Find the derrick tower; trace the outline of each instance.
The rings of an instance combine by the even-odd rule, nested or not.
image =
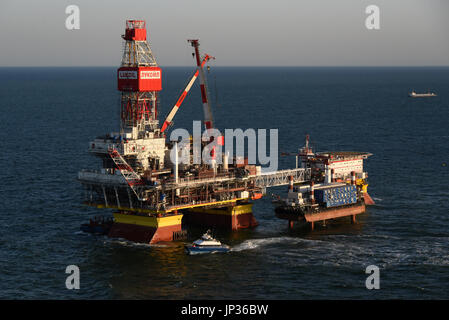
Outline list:
[[[157,117],[158,93],[162,89],[161,80],[162,73],[147,41],[145,21],[139,20],[127,20],[125,34],[121,36],[124,40],[124,49],[120,68],[118,70],[118,90],[121,91],[121,133],[132,139],[142,139],[151,132],[157,134],[159,130]]]

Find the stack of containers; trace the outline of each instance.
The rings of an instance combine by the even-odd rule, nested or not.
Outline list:
[[[332,187],[324,189],[318,189],[314,190],[315,199],[320,203],[323,203],[327,208],[332,207],[342,206],[344,205],[353,204],[357,202],[357,189],[355,185],[348,185],[346,186]]]

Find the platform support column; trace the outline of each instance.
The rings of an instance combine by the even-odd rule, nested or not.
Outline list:
[[[118,193],[117,187],[114,187],[115,195],[116,195],[117,205],[118,209],[121,205],[120,204],[120,201]]]
[[[103,196],[104,194],[105,205],[108,206],[108,201],[106,191],[104,186],[102,186]]]
[[[314,224],[313,220],[310,224],[311,228],[311,230],[314,230]]]
[[[313,179],[310,183],[310,200],[312,205],[315,204],[314,189],[314,182]]]
[[[129,200],[130,208],[133,208],[133,204],[131,195],[130,190],[130,188],[127,188],[127,191]]]
[[[192,208],[187,211],[186,219],[185,223],[217,228],[221,228],[233,230],[236,230],[258,226],[258,224],[252,213],[252,203],[246,203],[244,204],[240,204],[233,206],[218,208]]]
[[[289,221],[288,226],[290,230],[293,229],[294,223],[294,221],[290,220],[289,219],[288,223]]]
[[[351,215],[351,223],[354,224],[356,223],[356,215]]]
[[[182,214],[178,214],[167,216],[145,216],[126,214],[122,212],[113,212],[114,218],[115,221],[110,230],[108,236],[114,238],[123,238],[135,242],[152,244],[157,242],[179,240],[180,236],[182,236]]]

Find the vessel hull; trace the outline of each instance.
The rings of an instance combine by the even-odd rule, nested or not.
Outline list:
[[[159,242],[176,240],[177,234],[182,233],[181,223],[182,219],[182,215],[177,215],[165,217],[150,217],[140,216],[118,213],[114,213],[115,221],[108,234],[108,237],[115,238],[123,238],[130,241],[141,243],[153,244]]]
[[[225,229],[237,230],[255,227],[259,224],[258,223],[252,213],[252,204],[245,204],[231,207],[210,209],[202,208],[193,208],[188,210],[185,214],[185,220],[187,224],[215,227]]]
[[[185,249],[186,253],[191,255],[202,254],[210,253],[223,252],[221,253],[227,252],[230,250],[228,246],[207,246],[203,247],[193,246],[185,246]]]
[[[280,206],[275,209],[276,216],[281,219],[285,219],[291,221],[297,221],[314,222],[326,220],[334,219],[347,216],[354,216],[365,212],[366,208],[365,204],[362,202],[358,202],[357,204],[327,209],[323,209],[317,212],[306,212],[299,208],[289,207],[284,207]]]

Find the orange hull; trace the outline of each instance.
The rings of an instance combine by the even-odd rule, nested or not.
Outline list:
[[[305,214],[304,217],[307,222],[313,222],[325,220],[334,219],[347,216],[354,216],[362,213],[366,210],[365,204],[361,203],[360,205],[351,206],[349,207],[337,208],[316,213],[310,214],[312,213]]]
[[[184,219],[187,224],[201,225],[226,229],[236,230],[254,227],[258,225],[258,223],[254,217],[250,207],[245,208],[243,212],[239,212],[239,206],[234,207],[236,208],[230,207],[226,208],[208,209],[196,209],[190,210],[186,213],[184,213]]]
[[[373,199],[372,199],[368,193],[364,193],[363,195],[365,204],[368,205],[374,205],[375,203]]]
[[[162,241],[174,241],[174,233],[181,231],[181,225],[168,226],[155,228],[153,227],[135,225],[119,223],[114,223],[109,232],[107,237],[116,238],[123,238],[134,242],[151,244],[156,243]]]

